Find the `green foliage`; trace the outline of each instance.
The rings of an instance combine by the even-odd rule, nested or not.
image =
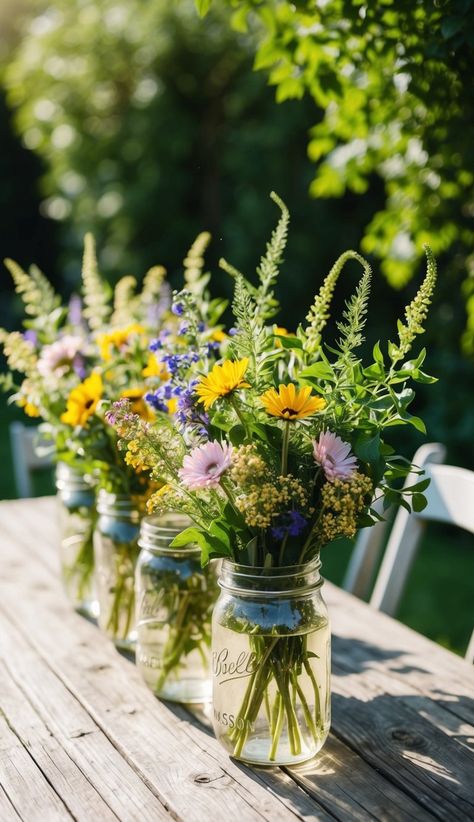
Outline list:
[[[279,267],[282,262],[282,257],[287,241],[289,220],[290,216],[286,205],[273,191],[269,196],[279,207],[281,211],[281,217],[267,245],[266,252],[257,268],[257,273],[260,285],[256,293],[256,306],[263,319],[268,319],[275,315],[279,309],[278,303],[275,299],[273,289],[279,273]]]
[[[337,326],[339,331],[342,335],[337,344],[343,359],[347,361],[353,359],[353,353],[355,349],[361,346],[364,340],[363,331],[366,321],[371,279],[371,269],[367,262],[363,261],[364,269],[364,273],[358,285],[355,293],[347,303],[343,315],[343,321],[338,322]]]
[[[422,247],[428,242],[436,254],[453,249],[463,261],[467,275],[472,271],[474,152],[474,96],[471,91],[474,44],[474,0],[447,0],[441,3],[426,3],[410,0],[386,0],[382,3],[367,3],[360,0],[331,0],[322,4],[310,1],[265,3],[254,0],[220,1],[235,10],[233,21],[238,31],[248,26],[257,32],[259,40],[254,68],[267,72],[278,101],[311,96],[323,114],[312,130],[307,152],[318,168],[310,189],[313,197],[341,197],[348,189],[360,195],[368,190],[374,172],[385,184],[385,203],[368,224],[362,246],[365,252],[379,256],[382,270],[392,284],[401,287],[413,276]],[[474,288],[471,277],[466,280],[465,290],[470,318],[463,339],[465,350],[474,352]]]
[[[95,241],[92,234],[86,234],[84,241],[84,249],[82,271],[82,275],[84,307],[84,315],[93,331],[97,331],[105,326],[110,316],[111,311],[110,300],[110,290],[107,283],[99,274],[95,246]]]
[[[389,349],[392,362],[396,362],[404,357],[410,350],[415,337],[424,332],[423,324],[427,317],[436,283],[437,275],[436,261],[430,248],[426,245],[425,249],[427,258],[427,273],[415,297],[405,309],[405,323],[399,320],[398,325],[399,346],[395,346],[390,343]]]
[[[23,301],[26,314],[32,317],[36,317],[55,312],[60,304],[60,299],[55,293],[50,283],[36,265],[31,265],[29,275],[14,261],[8,258],[4,262],[13,279],[16,291],[21,297]]]
[[[127,324],[131,314],[134,314],[132,305],[137,302],[136,290],[137,282],[134,276],[128,275],[121,278],[115,285],[114,294],[113,313],[111,317],[111,322],[113,326],[123,326]]]

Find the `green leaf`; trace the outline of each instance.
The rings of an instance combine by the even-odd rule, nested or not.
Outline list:
[[[412,377],[414,381],[424,384],[433,384],[438,382],[438,378],[425,373],[418,369],[413,373]]]
[[[171,543],[171,547],[183,547],[192,544],[196,543],[201,547],[201,538],[204,534],[197,527],[192,526],[187,528],[176,536]]]
[[[427,501],[425,496],[420,493],[415,493],[412,498],[412,503],[413,511],[418,513],[425,509],[427,505]]]
[[[441,30],[442,34],[445,39],[449,39],[459,32],[460,32],[463,27],[465,23],[463,16],[453,15],[444,18],[441,22]]]
[[[405,493],[408,491],[415,492],[421,492],[427,489],[430,484],[430,478],[427,478],[420,481],[413,485],[405,487],[402,492]]]
[[[411,415],[405,411],[400,413],[400,419],[412,426],[421,433],[426,434],[426,428],[425,424],[422,419],[416,416]]]
[[[301,340],[297,336],[293,335],[287,335],[283,336],[281,335],[275,334],[275,338],[278,339],[284,349],[303,349],[303,344]]]
[[[313,378],[323,380],[333,380],[333,370],[330,365],[324,362],[318,362],[302,370],[299,375],[299,379],[309,381]]]
[[[202,18],[206,16],[212,4],[212,0],[195,0],[195,5],[199,15]]]
[[[357,457],[364,462],[373,463],[379,459],[380,453],[380,435],[378,432],[374,435],[363,433],[359,434],[354,444],[354,452]]]
[[[380,364],[380,365],[384,366],[384,357],[380,347],[380,343],[381,342],[377,341],[373,348],[373,354],[374,360],[375,362]]]

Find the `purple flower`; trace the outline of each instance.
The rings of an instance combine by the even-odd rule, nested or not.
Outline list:
[[[193,449],[190,454],[184,457],[183,466],[178,473],[184,485],[193,490],[204,488],[216,488],[219,484],[222,476],[232,463],[232,446],[226,442],[223,446],[216,441],[211,441]]]
[[[357,461],[355,456],[351,452],[351,446],[335,434],[329,431],[320,433],[319,439],[313,442],[314,457],[316,461],[323,469],[327,480],[331,482],[337,479],[346,480],[351,479],[357,468]]]
[[[234,327],[231,327],[229,330],[229,336],[236,336],[238,333],[238,329]]]
[[[187,323],[182,323],[180,326],[178,331],[179,335],[185,335],[188,333],[189,327]]]
[[[82,326],[83,317],[82,316],[82,301],[80,296],[74,293],[69,300],[68,317],[69,322],[71,326],[78,327]]]
[[[182,303],[178,302],[173,304],[171,309],[173,313],[177,316],[182,316],[184,312],[184,306]]]
[[[279,516],[277,525],[271,528],[272,536],[276,539],[282,539],[287,536],[296,537],[300,535],[305,529],[307,525],[307,521],[305,517],[296,510],[291,510]]]
[[[74,371],[81,380],[84,380],[87,375],[87,369],[85,363],[85,359],[82,355],[78,353],[74,358],[72,362],[72,366]]]
[[[160,389],[158,389],[154,392],[149,392],[145,394],[144,399],[155,411],[168,412],[168,408],[160,386]]]
[[[209,417],[198,403],[198,398],[194,390],[199,380],[192,380],[189,384],[187,388],[174,388],[174,395],[178,397],[178,406],[176,414],[176,420],[181,430],[188,429],[194,429],[201,436],[207,436],[207,428],[209,424]]]
[[[149,345],[149,349],[153,352],[162,349],[165,343],[167,338],[170,334],[170,331],[164,329],[159,334],[158,338],[152,340]]]
[[[38,338],[37,332],[33,329],[29,329],[24,332],[23,333],[23,338],[29,342],[34,346],[36,346]]]
[[[159,299],[149,304],[147,311],[147,316],[148,324],[151,328],[159,326],[161,320],[165,312],[169,311],[171,303],[171,289],[168,283],[164,282],[161,287]]]

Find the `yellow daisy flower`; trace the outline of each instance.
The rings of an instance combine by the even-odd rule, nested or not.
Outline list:
[[[26,415],[32,418],[40,417],[41,413],[37,406],[30,402],[24,398],[22,398],[18,401],[17,405],[23,409]]]
[[[224,340],[228,338],[228,335],[223,331],[219,329],[215,329],[217,330],[214,330],[211,336],[211,340],[212,340],[219,343],[223,342]]]
[[[103,388],[102,379],[98,373],[93,373],[90,377],[71,391],[67,401],[67,410],[61,416],[61,421],[74,427],[79,426],[85,426],[90,417],[94,414],[98,403],[102,396]]]
[[[248,358],[244,358],[238,361],[227,360],[221,365],[215,365],[209,374],[201,379],[196,388],[196,392],[199,397],[199,402],[203,403],[206,411],[210,408],[217,399],[228,395],[235,390],[250,387],[250,385],[243,379],[249,363]]]
[[[138,388],[131,388],[121,392],[120,397],[122,399],[126,399],[130,402],[132,413],[136,414],[146,421],[150,421],[156,418],[155,417],[151,409],[145,401],[144,396],[145,390]]]
[[[142,373],[143,377],[159,377],[162,382],[166,381],[171,377],[166,367],[165,363],[159,362],[155,355],[151,353],[148,358],[147,365],[143,368]]]
[[[268,414],[287,420],[295,420],[304,418],[322,410],[326,404],[325,400],[321,397],[311,396],[311,388],[307,386],[297,390],[294,384],[291,383],[287,385],[280,384],[278,392],[273,388],[266,391],[260,398]]]
[[[142,326],[136,323],[133,323],[125,327],[101,334],[97,336],[97,342],[101,358],[106,362],[112,358],[114,350],[119,351],[122,347],[128,343],[130,337],[135,334],[142,334],[145,330]]]

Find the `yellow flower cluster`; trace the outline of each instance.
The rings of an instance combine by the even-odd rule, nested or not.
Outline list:
[[[138,472],[142,472],[148,469],[149,467],[146,462],[140,448],[140,443],[136,440],[130,440],[127,445],[127,449],[124,456],[125,463],[133,468]]]
[[[186,504],[186,497],[184,493],[178,489],[174,488],[167,483],[160,488],[152,493],[146,502],[147,514],[163,514],[172,511],[180,511],[180,513],[187,513]]]
[[[112,358],[114,351],[118,351],[129,342],[129,338],[133,335],[143,334],[145,330],[144,327],[136,323],[133,323],[125,327],[97,335],[97,342],[101,357],[105,363]]]
[[[345,536],[351,538],[356,534],[358,517],[363,512],[371,498],[373,490],[373,484],[369,477],[356,472],[349,481],[337,480],[331,483],[326,483],[322,490],[322,512],[318,528],[318,537],[320,542],[324,544],[338,537]]]
[[[230,473],[231,478],[238,486],[243,487],[254,485],[260,481],[268,477],[268,467],[253,445],[243,445],[238,450],[234,451],[232,467]]]
[[[19,397],[21,398],[17,401],[17,405],[23,409],[26,415],[32,418],[38,418],[41,414],[40,409],[33,403],[29,401],[23,397]]]
[[[248,492],[237,499],[236,503],[239,510],[243,515],[247,524],[251,527],[266,529],[272,525],[275,517],[282,513],[294,508],[312,513],[313,509],[308,506],[308,495],[301,481],[290,475],[277,477],[275,481],[251,485]]]

